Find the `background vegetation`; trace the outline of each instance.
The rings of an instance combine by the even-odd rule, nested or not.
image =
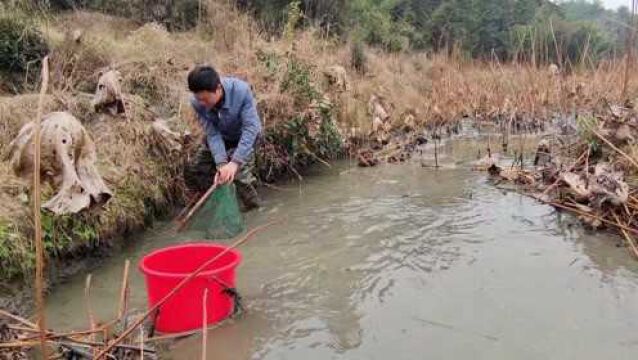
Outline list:
[[[309,26],[320,28],[325,36],[360,41],[392,52],[413,50],[442,51],[461,51],[464,56],[487,59],[497,58],[501,61],[512,60],[523,60],[572,66],[589,62],[595,63],[603,59],[624,53],[627,46],[627,29],[631,16],[627,6],[614,10],[606,10],[599,0],[571,0],[556,2],[545,0],[232,0],[241,9],[254,15],[262,31],[277,35],[284,32],[291,6],[299,6],[304,16],[298,26]],[[200,19],[206,16],[199,0],[33,0],[36,4],[58,10],[80,9],[97,10],[110,14],[135,19],[141,22],[155,21],[165,24],[168,29],[183,30],[195,27]]]
[[[315,0],[300,1],[307,25],[319,26],[328,34],[357,37],[372,45],[378,46],[390,51],[416,50],[451,51],[458,47],[464,54],[477,58],[491,58],[495,56],[500,60],[528,58],[535,55],[538,60],[557,63],[565,61],[573,65],[585,57],[593,61],[612,55],[624,52],[627,44],[626,34],[631,15],[628,7],[622,7],[615,11],[605,9],[599,1],[570,0],[557,3],[544,0],[337,0],[326,1]],[[242,6],[252,9],[267,29],[275,32],[280,29],[287,13],[283,9],[295,0],[237,0]]]

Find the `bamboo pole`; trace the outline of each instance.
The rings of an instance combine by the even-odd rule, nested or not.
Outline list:
[[[178,214],[175,218],[174,221],[178,226],[184,218],[191,209],[193,205],[195,205],[199,199],[199,198],[194,197],[191,199],[189,199],[188,203]]]
[[[33,199],[34,223],[34,227],[36,258],[35,285],[35,295],[38,319],[37,324],[40,331],[40,341],[42,356],[44,360],[48,359],[48,352],[46,340],[46,324],[44,290],[44,246],[42,238],[41,217],[41,199],[40,176],[41,150],[41,121],[44,104],[44,100],[47,90],[49,78],[48,55],[42,61],[41,81],[42,80],[39,96],[35,123],[34,138]]]
[[[200,35],[201,35],[201,31],[202,15],[202,0],[199,0],[198,3],[198,11],[197,28],[196,26],[197,34]]]
[[[629,85],[629,74],[631,71],[631,65],[633,61],[634,49],[634,38],[636,33],[636,29],[634,21],[634,17],[636,16],[636,0],[631,0],[631,23],[629,31],[629,35],[627,41],[627,54],[625,58],[625,72],[623,80],[621,97],[624,98],[627,93],[627,88]]]
[[[125,263],[122,281],[121,286],[119,302],[118,311],[118,319],[122,319],[125,315],[128,309],[128,301],[129,283],[128,278],[129,280],[129,275],[130,261],[128,258]]]
[[[23,324],[34,329],[38,329],[38,325],[33,323],[28,320],[16,315],[14,315],[6,311],[2,310],[0,310],[0,316],[9,318],[13,320]]]
[[[436,135],[436,131],[435,133],[434,140],[434,146],[435,164],[435,168],[437,169],[439,168],[438,159],[438,139],[440,135]]]
[[[195,213],[203,206],[206,201],[218,187],[218,184],[215,182],[197,202],[188,212],[183,219],[178,219],[178,226],[177,231],[182,231],[186,226]]]
[[[628,233],[625,229],[621,229],[621,231],[629,245],[632,250],[633,255],[638,259],[638,247],[631,236]],[[614,217],[616,221],[616,222],[620,224],[620,220],[617,214],[613,213]]]
[[[585,150],[574,163],[570,165],[571,166],[564,171],[566,172],[570,172],[580,163],[584,156],[586,160],[589,156],[589,150]],[[561,181],[562,180],[560,176],[554,182],[543,191],[541,195],[543,196],[547,195],[550,191],[557,187],[558,185]]]
[[[207,330],[208,316],[207,312],[208,294],[208,288],[206,288],[204,292],[203,299],[203,303],[202,307],[203,307],[202,330],[202,360],[206,360],[207,356],[207,335],[208,331]]]
[[[491,134],[488,133],[488,142],[487,146],[488,158],[490,159],[492,158],[491,147]]]
[[[186,337],[198,334],[198,333],[202,332],[202,329],[193,330],[177,333],[164,335],[152,337],[147,339],[146,341],[151,343],[177,339]],[[223,322],[206,327],[206,329],[210,331],[218,328],[222,326]]]
[[[104,331],[104,327],[100,327],[93,330],[78,331],[74,331],[63,333],[57,333],[49,332],[47,335],[47,340],[53,340],[63,338],[68,338],[78,336],[90,335],[96,333]],[[36,329],[14,327],[10,326],[10,328],[14,328],[14,329],[26,332],[40,332]],[[22,340],[32,340],[36,339],[40,336],[38,335],[34,336],[27,336],[20,339]]]
[[[252,230],[218,254],[204,263],[190,274],[179,282],[172,290],[149,309],[124,331],[100,353],[96,357],[96,359],[101,359],[116,345],[123,341],[128,336],[152,314],[156,312],[159,308],[169,300],[181,289],[194,278],[202,272],[209,266],[232,249],[236,248],[254,237],[258,232],[267,228],[279,222],[280,221],[273,221],[258,227]]]
[[[144,358],[144,328],[142,325],[140,328],[140,359],[143,360]]]
[[[91,286],[92,274],[88,274],[86,278],[85,285],[85,294],[84,292],[85,300],[85,308],[90,330],[92,332],[89,336],[89,341],[95,341],[96,337],[94,332],[97,329],[93,312],[90,299],[90,292]],[[93,357],[97,353],[97,349],[92,349]]]
[[[519,139],[520,145],[519,143],[520,159],[520,170],[524,170],[524,151],[526,136],[526,128],[520,135],[519,133]]]
[[[560,51],[556,36],[554,31],[553,24],[551,17],[549,23],[551,32],[555,47],[556,53],[556,57],[558,64],[559,68],[563,69],[562,59],[562,55]]]
[[[592,127],[591,130],[597,137],[603,141],[608,145],[614,150],[627,159],[638,169],[638,161],[617,147],[601,134],[594,129]]]
[[[71,338],[65,338],[64,341],[60,340],[53,340],[49,339],[48,342],[59,345],[69,344],[69,343],[82,345],[87,347],[100,346],[106,346],[106,343],[98,342],[84,341]],[[39,343],[39,341],[34,341],[16,340],[16,341],[0,343],[0,349],[13,348],[24,348],[37,346]],[[155,351],[151,349],[143,349],[139,347],[132,345],[122,344],[113,345],[114,347],[122,349],[138,351],[144,351],[150,353],[154,353]],[[111,358],[115,358],[113,355],[107,354],[106,355]]]
[[[562,209],[570,211],[576,214],[598,220],[606,224],[614,226],[614,227],[628,231],[638,235],[638,229],[633,228],[611,221],[599,216],[588,213],[572,207],[561,204],[557,202],[551,201],[546,201],[537,197],[536,199],[543,203]]]

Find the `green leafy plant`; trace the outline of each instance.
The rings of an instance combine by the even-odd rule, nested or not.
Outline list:
[[[269,76],[274,76],[279,70],[280,65],[281,61],[280,57],[274,52],[265,52],[259,49],[256,54],[258,59],[265,68]]]
[[[28,82],[37,78],[39,65],[42,59],[49,51],[48,46],[43,36],[38,29],[36,23],[31,19],[17,11],[0,10],[0,75],[13,85],[14,90],[20,90],[26,74]]]
[[[576,119],[577,128],[577,132],[580,137],[589,144],[591,151],[596,152],[600,148],[600,144],[598,142],[598,137],[591,130],[599,126],[599,121],[596,117],[592,116],[579,115]]]
[[[353,40],[351,44],[350,51],[350,61],[351,67],[360,73],[365,73],[367,65],[367,58],[364,47],[363,43],[359,38]]]
[[[297,106],[303,107],[319,97],[319,92],[315,87],[312,81],[312,74],[309,66],[298,60],[293,57],[291,57],[288,62],[286,71],[281,85],[283,90],[291,93],[295,98],[295,102]]]
[[[301,10],[301,5],[300,1],[296,0],[287,5],[287,18],[283,33],[285,38],[289,41],[292,41],[294,38],[294,34],[295,30],[299,24],[301,19],[303,18],[303,14]]]

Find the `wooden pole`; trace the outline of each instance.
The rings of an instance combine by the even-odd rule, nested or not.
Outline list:
[[[559,47],[556,36],[554,31],[552,19],[550,17],[550,19],[549,23],[551,32],[555,47],[556,55],[556,59],[558,63],[559,69],[563,68],[562,60],[562,56]]]
[[[617,147],[601,134],[594,129],[593,130],[593,126],[590,130],[591,130],[593,134],[603,141],[608,145],[614,150],[624,157],[629,161],[638,169],[638,161]]]
[[[540,198],[535,198],[539,201],[546,204],[575,213],[576,214],[594,219],[601,221],[603,223],[614,226],[614,227],[628,231],[638,235],[638,229],[632,228],[628,226],[611,221],[599,216],[594,215],[581,210],[552,201],[547,201]]]
[[[519,142],[520,141],[519,147],[520,155],[520,169],[523,170],[524,168],[524,148],[525,142],[526,130],[522,130],[524,131],[520,134]]]
[[[130,261],[128,258],[125,263],[124,271],[122,281],[120,293],[118,312],[118,319],[122,319],[125,315],[127,311],[128,299],[129,284],[128,280],[129,276]]]
[[[488,134],[488,142],[487,147],[488,157],[490,160],[492,156],[491,149],[491,134]]]
[[[143,360],[144,358],[144,328],[142,325],[140,328],[140,359]]]
[[[218,184],[214,183],[207,191],[197,202],[188,212],[184,218],[178,220],[178,226],[177,231],[182,231],[186,226],[194,214],[203,206],[206,201],[212,194],[217,188]]]
[[[434,148],[435,152],[434,154],[435,156],[435,167],[437,170],[439,166],[438,163],[438,137],[435,132],[434,140],[435,150]]]
[[[95,322],[95,318],[93,312],[90,299],[90,292],[92,276],[91,274],[88,274],[86,278],[85,287],[85,308],[89,324],[90,331],[95,331],[97,327]],[[95,341],[96,339],[95,333],[92,333],[89,338],[90,341]],[[97,352],[97,349],[95,347],[92,351],[94,357]]]
[[[17,322],[34,329],[37,329],[37,324],[32,323],[28,320],[21,317],[0,309],[0,317],[6,317],[11,319]]]
[[[201,31],[202,13],[202,0],[199,0],[198,3],[198,17],[196,30],[197,30],[198,35],[201,35]]]
[[[632,6],[631,21],[627,43],[625,69],[621,94],[621,98],[625,98],[629,82],[629,78],[630,70],[633,59],[633,52],[635,32],[635,21],[634,21],[636,9],[636,0],[632,0]]]
[[[35,285],[35,295],[38,320],[37,322],[40,333],[40,341],[42,356],[44,360],[48,359],[48,353],[46,337],[46,327],[44,289],[44,247],[42,239],[41,216],[41,199],[40,176],[41,150],[41,121],[44,104],[44,100],[47,90],[49,77],[48,60],[48,55],[42,61],[41,81],[42,80],[37,109],[34,133],[34,142],[33,197],[34,227],[36,258]]]
[[[202,360],[206,360],[207,358],[207,332],[208,334],[207,327],[207,312],[208,292],[208,288],[206,288],[204,292],[203,299],[203,306],[202,329]]]
[[[632,250],[633,255],[638,259],[638,247],[635,243],[633,239],[628,233],[626,230],[621,228],[621,231],[630,246]],[[617,223],[620,224],[620,220],[617,214],[613,212],[613,215]]]

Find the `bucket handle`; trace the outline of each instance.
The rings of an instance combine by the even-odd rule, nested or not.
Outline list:
[[[214,275],[211,275],[207,280],[210,282],[215,282],[222,287],[221,293],[225,295],[230,297],[233,301],[233,311],[231,315],[233,317],[244,312],[244,308],[242,298],[238,291],[235,287],[231,287],[225,282]]]

